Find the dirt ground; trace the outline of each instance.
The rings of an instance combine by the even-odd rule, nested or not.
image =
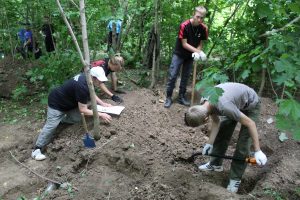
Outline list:
[[[224,172],[202,172],[197,169],[197,165],[207,162],[210,157],[198,156],[194,163],[184,162],[190,155],[206,142],[208,129],[207,125],[195,128],[184,126],[183,116],[187,108],[176,103],[169,109],[165,109],[159,100],[164,99],[163,88],[155,90],[141,89],[132,90],[123,95],[125,109],[119,117],[113,116],[113,122],[109,125],[101,124],[101,139],[96,142],[96,149],[84,149],[82,138],[85,132],[81,123],[57,128],[57,135],[46,151],[47,159],[39,162],[33,160],[30,156],[34,142],[40,130],[44,124],[44,120],[34,118],[35,115],[28,115],[13,124],[4,122],[5,114],[0,112],[0,199],[9,200],[21,197],[32,199],[43,194],[47,186],[48,182],[45,177],[56,181],[70,184],[65,188],[61,188],[51,191],[44,199],[64,200],[69,199],[91,199],[130,200],[159,199],[163,200],[234,199],[300,199],[300,143],[290,139],[284,142],[278,140],[279,131],[275,127],[275,122],[270,124],[266,121],[272,117],[275,121],[276,105],[271,99],[263,98],[259,125],[257,124],[260,136],[261,147],[268,157],[268,163],[265,167],[248,166],[243,178],[238,194],[230,194],[225,188],[228,183],[228,177],[230,166],[230,160],[224,160]],[[238,134],[238,126],[227,153],[229,156],[233,153]],[[4,81],[6,64],[2,62],[0,70],[1,87],[5,87],[6,82]],[[1,104],[9,106],[11,99],[1,98]],[[88,128],[92,129],[92,119],[88,119]],[[20,162],[29,168],[26,168],[17,162],[13,156]],[[33,171],[39,174],[40,176],[35,175]],[[32,110],[36,110],[32,104]]]

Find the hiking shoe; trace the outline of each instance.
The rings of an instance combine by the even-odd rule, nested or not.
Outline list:
[[[32,151],[31,157],[36,160],[39,161],[41,161],[47,158],[46,157],[44,154],[42,154],[40,149],[34,149],[36,150]]]
[[[171,104],[172,104],[172,100],[171,97],[167,97],[164,105],[165,108],[170,108]]]
[[[227,189],[228,191],[233,193],[237,193],[238,190],[241,182],[240,180],[234,180],[230,179],[230,181],[227,187]]]
[[[223,171],[223,167],[221,166],[210,165],[210,162],[207,163],[199,166],[198,165],[198,169],[204,171],[214,171],[219,172]]]
[[[187,100],[184,95],[180,94],[178,98],[178,103],[186,106],[190,106],[190,101]]]

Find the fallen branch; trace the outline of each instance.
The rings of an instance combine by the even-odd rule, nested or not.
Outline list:
[[[30,171],[30,172],[43,179],[59,185],[63,184],[61,183],[63,182],[59,182],[55,180],[53,180],[49,178],[43,176],[34,171],[24,164],[19,161],[12,153],[13,152],[9,151],[13,159],[22,166]]]
[[[277,29],[274,29],[270,31],[268,31],[265,33],[259,36],[260,37],[266,37],[275,33],[282,31],[286,28],[294,23],[295,23],[300,20],[300,16],[297,17],[291,21],[281,28]]]

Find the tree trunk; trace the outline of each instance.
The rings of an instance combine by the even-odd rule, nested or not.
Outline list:
[[[94,138],[97,140],[101,139],[100,138],[100,126],[96,100],[95,96],[96,96],[93,83],[92,80],[92,78],[90,74],[90,67],[89,69],[90,63],[90,59],[88,43],[88,38],[86,24],[85,9],[85,5],[84,0],[80,0],[80,16],[82,28],[82,37],[84,53],[85,61],[85,65],[84,69],[87,80],[88,85],[91,99],[92,105],[93,114],[94,118]]]
[[[60,0],[56,0],[58,6],[64,21],[72,37],[72,39],[75,45],[81,61],[84,66],[85,75],[86,75],[91,99],[92,103],[92,107],[94,120],[94,137],[96,140],[100,139],[100,133],[99,135],[100,127],[100,123],[98,113],[96,106],[95,93],[91,77],[89,68],[90,62],[87,33],[86,26],[85,14],[84,5],[84,0],[80,0],[80,12],[82,27],[82,34],[84,51],[86,60],[84,58],[76,38],[72,29],[66,17],[59,1]]]
[[[154,88],[154,87],[156,83],[156,65],[157,67],[156,60],[156,54],[157,50],[156,52],[157,42],[157,33],[158,17],[158,0],[154,0],[155,9],[155,13],[154,30],[154,42],[153,53],[152,57],[153,55],[152,66],[152,79],[151,83],[150,88]]]
[[[112,48],[115,53],[116,53],[117,47],[117,36],[116,33],[117,35],[116,30],[116,24],[114,21],[112,24]]]
[[[124,12],[122,23],[120,29],[120,31],[117,42],[116,43],[116,51],[114,52],[118,53],[121,52],[122,46],[123,46],[122,37],[124,41],[124,37],[126,37],[128,33],[130,24],[129,21],[126,26],[126,33],[125,33],[123,38],[123,34],[124,24],[125,23],[127,19],[128,7],[128,0],[123,0],[125,1],[119,1],[120,6],[124,5],[123,6]]]
[[[223,33],[226,27],[230,20],[236,13],[240,7],[240,4],[237,4],[235,8],[231,15],[230,15],[224,23],[222,30],[219,32],[218,37],[218,38],[221,37],[221,36]],[[210,55],[215,46],[216,46],[217,42],[214,42],[210,50],[209,51],[208,55],[207,53],[207,57],[208,59]]]
[[[14,48],[12,40],[11,32],[9,31],[9,36],[10,48],[12,57],[14,60]],[[10,26],[8,20],[7,13],[4,7],[3,8],[5,15],[6,22],[7,28],[7,29],[10,30]]]
[[[260,87],[258,93],[259,96],[262,96],[262,93],[265,85],[266,77],[266,70],[264,67],[262,70],[261,78],[261,82]],[[267,48],[268,46],[268,40],[267,37],[264,43],[264,47]],[[264,64],[265,62],[266,68],[268,65],[268,59],[265,59]]]

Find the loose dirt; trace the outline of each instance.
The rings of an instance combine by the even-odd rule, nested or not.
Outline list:
[[[30,156],[34,142],[40,130],[44,124],[44,120],[36,120],[33,115],[25,117],[16,123],[11,125],[3,122],[4,115],[0,113],[0,164],[0,199],[16,199],[21,196],[32,199],[41,195],[49,182],[35,175],[27,169],[23,167],[12,158],[11,153],[21,162],[34,171],[45,177],[61,182],[71,184],[65,189],[61,188],[52,191],[44,198],[57,200],[74,199],[106,199],[115,200],[132,199],[136,200],[153,199],[173,200],[226,199],[279,199],[300,199],[300,144],[291,139],[282,143],[278,139],[279,132],[275,127],[275,122],[268,124],[266,120],[271,117],[275,120],[276,106],[272,100],[267,98],[262,98],[262,108],[258,128],[262,150],[268,155],[268,163],[265,167],[248,166],[243,178],[238,194],[230,194],[225,188],[228,183],[228,177],[230,166],[230,161],[224,161],[224,172],[201,172],[197,169],[197,165],[207,162],[209,158],[205,156],[199,156],[193,164],[183,161],[206,142],[208,129],[207,125],[195,128],[184,126],[183,116],[187,108],[174,102],[170,109],[165,109],[160,101],[163,97],[163,90],[136,89],[123,94],[125,109],[119,117],[113,116],[113,122],[109,125],[101,124],[101,139],[96,142],[96,149],[84,149],[82,138],[85,131],[81,124],[59,126],[55,139],[48,146],[46,151],[47,159],[39,162],[33,160]],[[238,134],[238,126],[227,153],[228,155],[233,153]],[[92,129],[92,119],[88,119],[88,128]],[[10,100],[2,100],[2,103],[9,104]]]

